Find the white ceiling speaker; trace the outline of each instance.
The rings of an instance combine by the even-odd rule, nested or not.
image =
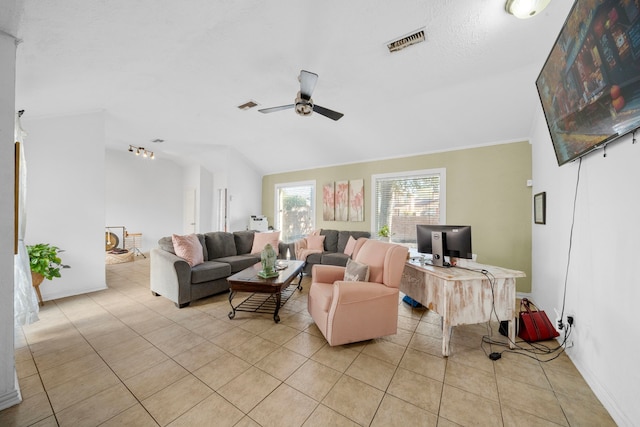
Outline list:
[[[526,19],[532,17],[536,15],[546,8],[546,7],[550,2],[550,0],[507,0],[505,7],[505,10],[516,17],[522,19]]]

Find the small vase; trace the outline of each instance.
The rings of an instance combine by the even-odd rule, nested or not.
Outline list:
[[[389,242],[389,237],[381,236],[380,235],[379,240],[385,242]]]

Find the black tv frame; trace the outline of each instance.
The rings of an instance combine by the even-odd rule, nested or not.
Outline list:
[[[640,5],[634,1],[614,0],[576,0],[536,81],[536,86],[552,141],[558,165],[563,165],[587,154],[629,133],[633,132],[640,127]]]

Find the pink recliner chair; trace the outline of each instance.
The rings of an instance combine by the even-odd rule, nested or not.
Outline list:
[[[312,270],[312,281],[308,298],[308,311],[330,345],[334,346],[376,338],[397,333],[399,293],[398,289],[409,249],[402,246],[375,240],[362,238],[358,240],[352,257],[356,261],[369,266],[369,281],[344,281],[345,267],[315,264]]]

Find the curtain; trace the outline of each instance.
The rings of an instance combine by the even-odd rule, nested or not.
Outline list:
[[[29,258],[24,239],[26,227],[26,178],[27,178],[23,139],[26,135],[21,126],[20,119],[21,113],[16,114],[15,131],[16,150],[17,160],[16,165],[18,168],[17,172],[18,184],[17,210],[18,216],[18,252],[15,256],[14,261],[14,310],[15,322],[17,326],[27,325],[38,321],[39,306],[35,290],[32,285],[32,281],[29,262]]]

